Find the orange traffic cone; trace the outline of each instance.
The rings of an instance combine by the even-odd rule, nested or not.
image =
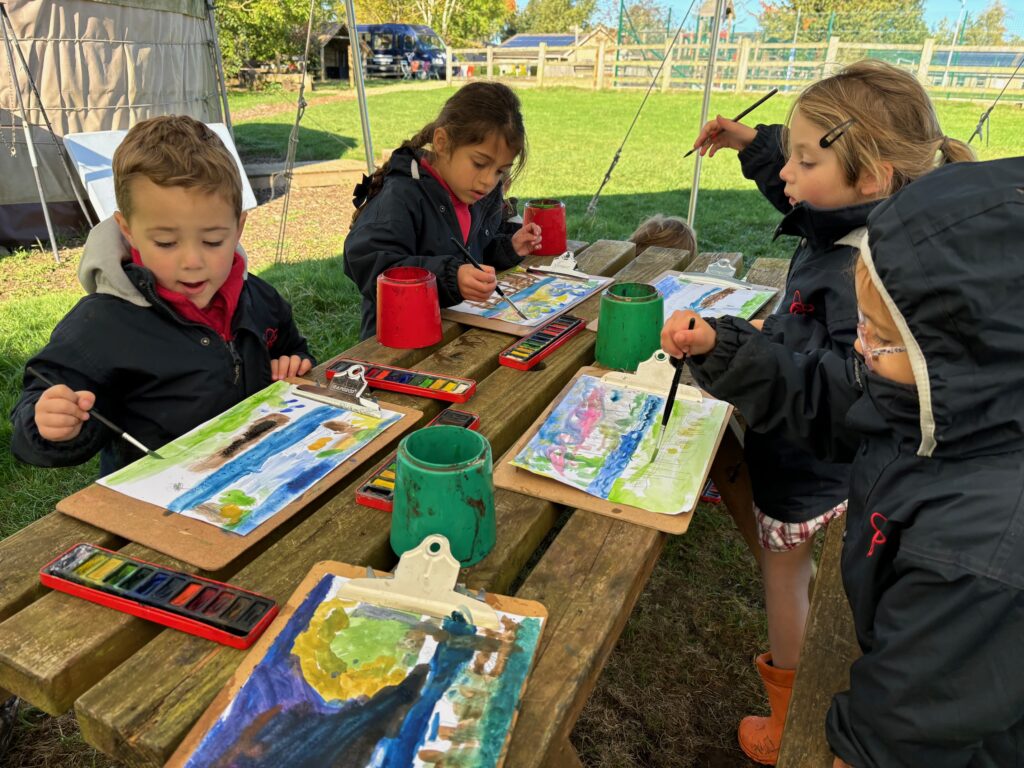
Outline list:
[[[773,765],[777,762],[785,720],[791,696],[795,674],[795,669],[781,669],[771,666],[771,653],[765,653],[755,658],[756,666],[764,684],[768,697],[771,713],[769,717],[749,716],[741,721],[738,730],[738,739],[742,750],[752,760],[763,765]]]

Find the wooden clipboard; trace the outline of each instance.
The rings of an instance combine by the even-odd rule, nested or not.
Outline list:
[[[611,375],[628,381],[632,374],[623,374],[592,366],[588,366],[580,369],[525,433],[495,464],[493,476],[495,486],[570,507],[581,509],[673,534],[681,534],[687,531],[700,494],[696,494],[692,509],[678,514],[664,514],[606,500],[590,494],[554,479],[541,476],[511,464],[514,458],[533,437],[581,376],[587,375],[602,378]],[[726,410],[711,453],[703,469],[699,486],[704,487],[710,468],[729,423],[733,409],[730,404]],[[668,386],[642,387],[648,392],[660,389],[659,394],[667,393]],[[666,354],[659,351],[654,356]]]
[[[763,300],[748,317],[754,317],[779,293],[779,289],[770,286],[748,283],[743,279],[723,277],[703,272],[692,272],[672,270],[667,270],[647,282],[654,287],[660,282],[669,277],[685,277],[693,282],[709,286],[726,288],[733,287],[740,289],[770,292],[769,296]],[[597,332],[599,328],[599,319],[596,318],[586,325],[589,330]],[[665,311],[665,321],[667,321],[670,313],[666,302]]]
[[[168,512],[163,508],[94,483],[58,502],[55,508],[60,512],[204,570],[216,571],[226,566],[347,476],[380,458],[380,454],[402,434],[415,426],[422,417],[421,411],[380,401],[380,408],[402,414],[401,418],[365,446],[318,481],[303,494],[246,535],[240,535],[187,516]],[[295,384],[311,384],[305,379],[290,379]]]
[[[166,764],[166,768],[180,768],[184,765],[251,675],[308,594],[327,575],[335,575],[355,580],[367,575],[367,569],[336,561],[322,561],[314,566],[296,589],[264,635],[250,650],[231,678],[193,727]],[[481,599],[492,609],[522,616],[547,619],[547,611],[541,603],[517,598],[485,593]],[[428,537],[412,554],[425,547],[435,538],[444,542],[445,552],[450,558],[447,542],[443,537]],[[502,765],[518,712],[517,708],[498,766]],[[424,614],[435,615],[428,605],[419,609]],[[458,561],[451,559],[456,577],[459,569]],[[540,653],[540,644],[533,659],[534,666]],[[455,603],[448,607],[457,611]],[[404,566],[400,563],[395,573]],[[376,576],[389,576],[385,572]],[[522,690],[529,680],[528,675]],[[411,553],[405,553],[403,560]]]
[[[586,275],[579,273],[582,278],[601,281],[600,285],[558,311],[548,316],[536,324],[529,325],[487,317],[450,308],[441,309],[442,317],[464,325],[509,334],[520,337],[530,335],[546,324],[569,312],[615,282],[613,278],[597,275]],[[547,276],[560,277],[566,277],[565,273],[549,272]],[[496,306],[508,306],[507,302],[501,301]],[[506,290],[506,294],[515,301],[515,296]],[[505,274],[515,270],[508,270]]]

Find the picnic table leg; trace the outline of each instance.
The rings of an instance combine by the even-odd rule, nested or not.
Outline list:
[[[543,768],[583,768],[583,765],[574,747],[568,739],[552,747],[545,761]]]
[[[852,613],[842,585],[840,564],[846,519],[844,515],[829,524],[815,582],[801,655],[782,739],[777,768],[804,768],[808,766],[831,766],[833,757],[825,736],[825,717],[834,694],[849,687],[849,667],[860,655],[852,620]]]
[[[729,513],[733,519],[738,530],[756,562],[760,565],[761,551],[753,509],[752,488],[743,448],[731,426],[726,430],[710,471],[710,477],[714,482]]]

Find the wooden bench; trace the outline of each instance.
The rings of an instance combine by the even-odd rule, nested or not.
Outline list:
[[[829,524],[815,579],[803,646],[781,744],[778,768],[832,768],[833,754],[825,736],[825,718],[834,694],[849,688],[849,667],[861,654],[856,639],[851,610],[842,584],[840,565],[846,520],[845,515]]]

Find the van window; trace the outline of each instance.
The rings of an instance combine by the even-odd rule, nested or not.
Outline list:
[[[401,51],[412,52],[415,48],[415,41],[413,37],[407,33],[402,36],[402,44]]]
[[[437,35],[428,33],[421,33],[419,36],[420,44],[422,48],[430,51],[439,51],[444,50],[444,44]]]
[[[371,48],[374,50],[389,50],[395,48],[394,34],[387,32],[374,33],[371,42]]]

